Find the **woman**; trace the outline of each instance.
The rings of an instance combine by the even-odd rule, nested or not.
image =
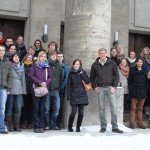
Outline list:
[[[80,132],[80,127],[82,123],[83,117],[84,106],[88,105],[88,100],[87,93],[83,85],[82,80],[86,83],[90,83],[90,81],[87,75],[85,70],[82,69],[82,64],[80,59],[75,59],[73,62],[73,66],[70,72],[69,72],[67,88],[67,99],[70,100],[70,104],[72,109],[69,119],[68,124],[68,130],[69,132],[73,132],[72,125],[73,127],[73,122],[78,108],[78,117],[77,121],[76,132]]]
[[[38,55],[37,60],[32,66],[31,68],[30,75],[31,80],[32,80],[35,87],[45,87],[49,86],[50,83],[52,79],[52,73],[51,69],[48,64],[47,59],[46,53],[44,51],[40,51]],[[36,97],[34,91],[32,95],[33,97],[33,108],[34,130],[35,133],[43,133],[44,131],[44,122],[45,106],[46,102],[47,94],[41,97]]]
[[[9,59],[11,59],[12,56],[15,52],[16,54],[16,46],[14,44],[10,44],[8,48],[8,51],[5,53],[5,57]]]
[[[6,116],[8,123],[8,130],[11,131],[15,130],[16,131],[21,132],[20,126],[20,122],[21,110],[23,102],[23,94],[26,94],[26,88],[25,75],[24,64],[20,62],[20,60],[19,53],[15,53],[11,56],[13,57],[9,60],[12,62],[12,87],[10,92],[10,96],[9,94],[6,107]],[[13,127],[12,120],[12,116],[14,116],[14,129]]]
[[[21,128],[23,129],[27,129],[25,128],[31,129],[32,127],[32,123],[33,106],[32,93],[31,88],[33,84],[30,78],[29,77],[30,70],[33,63],[33,56],[30,54],[26,54],[25,57],[24,56],[22,63],[23,61],[25,71],[26,87],[27,94],[23,96],[24,104],[22,109],[21,120]]]
[[[147,75],[146,71],[144,71],[142,67],[143,65],[143,60],[140,58],[138,58],[136,63],[136,67],[133,67],[130,71],[128,81],[130,97],[131,97],[131,103],[130,120],[130,126],[133,130],[135,127],[135,118],[136,104],[138,107],[138,113],[137,111],[138,120],[137,118],[138,124],[138,128],[146,129],[144,128],[147,128],[143,125],[142,116],[143,107],[147,94]]]
[[[142,50],[141,54],[139,55],[145,60],[150,53],[150,51],[149,47],[144,47]]]
[[[117,53],[117,55],[124,53],[123,49],[121,45],[117,43],[114,47],[116,49]]]
[[[127,57],[127,60],[129,68],[135,67],[136,65],[136,56],[135,51],[132,50],[131,52],[130,50],[129,57]]]
[[[34,56],[37,57],[40,51],[45,51],[43,48],[41,40],[37,39],[36,39],[34,43],[35,48],[36,48]]]
[[[124,111],[126,111],[130,108],[128,108],[128,102],[127,104],[128,100],[128,79],[127,81],[129,73],[129,69],[127,61],[125,58],[122,58],[120,64],[119,65],[119,69],[120,83],[124,90]]]

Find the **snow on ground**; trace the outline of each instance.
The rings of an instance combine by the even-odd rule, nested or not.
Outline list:
[[[5,148],[5,150],[59,150],[150,150],[150,129],[142,130],[144,129],[138,129],[132,130],[128,128],[121,124],[119,124],[119,128],[123,130],[125,132],[122,134],[112,133],[110,124],[109,123],[106,133],[99,133],[100,127],[98,126],[81,127],[82,132],[78,133],[75,132],[71,133],[67,132],[67,130],[57,131],[47,131],[43,133],[35,133],[31,130],[24,130],[24,131],[20,133],[16,132],[10,133],[6,135],[0,135],[0,147],[1,149]]]

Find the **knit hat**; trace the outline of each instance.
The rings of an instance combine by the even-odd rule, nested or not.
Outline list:
[[[3,34],[0,30],[0,34],[3,38]]]

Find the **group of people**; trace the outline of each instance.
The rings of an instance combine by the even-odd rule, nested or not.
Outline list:
[[[71,108],[71,112],[68,121],[68,131],[73,133],[73,122],[78,109],[78,116],[76,126],[76,132],[80,132],[80,129],[84,114],[84,106],[89,105],[87,92],[84,86],[83,81],[87,84],[91,83],[92,87],[97,94],[99,107],[100,121],[101,128],[99,132],[104,133],[106,130],[107,124],[105,116],[105,96],[107,96],[110,104],[112,120],[111,118],[112,132],[123,133],[118,127],[117,120],[117,109],[115,91],[116,93],[117,86],[121,85],[124,89],[124,101],[129,98],[131,102],[130,128],[135,128],[135,112],[137,101],[138,103],[138,127],[144,129],[145,127],[142,121],[142,112],[144,103],[147,96],[148,84],[150,75],[149,74],[150,67],[149,66],[149,51],[145,47],[142,52],[142,58],[136,59],[134,50],[130,52],[129,58],[124,58],[122,52],[121,45],[118,45],[110,50],[111,57],[107,57],[107,52],[105,48],[99,49],[99,56],[91,67],[90,78],[82,66],[81,59],[75,59],[73,62],[72,67],[69,72],[68,65],[64,63],[64,57],[62,52],[58,52],[58,46],[56,42],[52,40],[48,45],[48,50],[43,49],[41,40],[35,40],[34,46],[30,46],[27,50],[22,36],[18,36],[16,41],[14,43],[13,38],[8,37],[4,41],[2,32],[0,32],[0,133],[5,134],[15,131],[21,132],[21,129],[30,129],[33,127],[35,133],[44,133],[45,130],[60,130],[62,126],[63,109],[65,93],[67,88],[67,98],[70,102]],[[41,96],[37,96],[35,89],[42,87],[45,88],[49,91]],[[150,114],[149,106],[146,106],[147,114]],[[124,104],[126,108],[126,103],[124,103]],[[5,127],[5,121],[7,122]]]

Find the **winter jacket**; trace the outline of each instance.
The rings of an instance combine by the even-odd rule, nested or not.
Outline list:
[[[100,58],[97,58],[95,62],[93,63],[91,68],[90,77],[93,89],[95,89],[97,87],[101,87],[110,86],[117,87],[119,82],[119,75],[117,66],[115,62],[109,58],[107,56],[107,61],[106,61],[103,66],[99,61]]]
[[[68,76],[69,70],[68,65],[64,63],[62,63],[62,82],[60,88],[60,92],[63,93],[64,93],[67,85]]]
[[[36,87],[40,86],[41,83],[44,82],[47,84],[47,88],[52,80],[52,72],[51,67],[46,68],[48,69],[45,68],[43,69],[39,67],[36,63],[36,61],[32,66],[30,70],[30,74],[29,75],[31,79]],[[46,69],[47,71],[47,81],[46,78]]]
[[[62,82],[62,68],[61,64],[58,63],[58,61],[51,60],[49,57],[48,61],[50,66],[51,66],[52,70],[52,82],[50,83],[49,90],[59,90],[60,88],[60,86]]]
[[[5,88],[9,90],[10,90],[10,89],[12,86],[12,69],[11,64],[7,58],[6,60],[5,56],[1,61],[0,59],[0,88]]]
[[[17,70],[12,67],[12,87],[10,93],[12,95],[26,94],[26,86],[25,75],[24,64],[21,63],[21,67],[18,69]]]
[[[130,69],[128,81],[129,89],[129,93],[131,98],[141,99],[145,99],[147,96],[147,84],[148,80],[147,79],[147,75],[146,71],[142,70],[138,70],[137,67],[134,67]]]
[[[67,90],[67,99],[70,100],[70,104],[73,105],[81,104],[84,105],[88,105],[88,98],[87,93],[82,82],[82,79],[86,84],[90,83],[90,80],[87,75],[85,71],[83,69],[81,73],[81,70],[78,70],[77,72],[72,68],[70,72],[69,73],[68,77]]]

